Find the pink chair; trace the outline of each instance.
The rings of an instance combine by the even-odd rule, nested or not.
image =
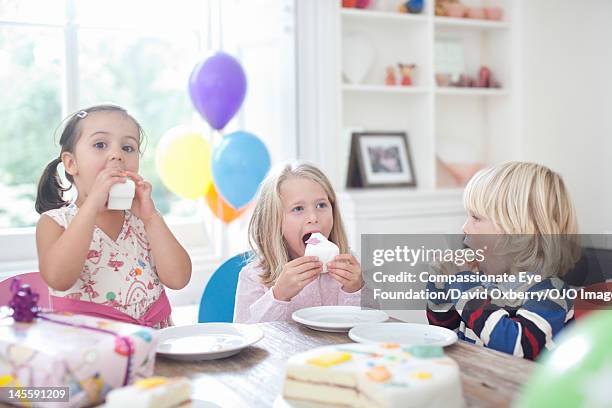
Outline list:
[[[39,272],[31,272],[13,276],[0,282],[0,306],[4,306],[7,305],[12,297],[12,293],[10,289],[11,284],[14,278],[19,278],[21,283],[29,284],[33,292],[39,293],[39,300],[38,305],[43,308],[49,308],[50,304],[49,293],[49,288],[42,278]]]

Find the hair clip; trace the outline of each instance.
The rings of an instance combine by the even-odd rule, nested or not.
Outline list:
[[[88,113],[88,112],[82,110],[77,113],[76,114],[77,117],[82,119],[86,117]]]

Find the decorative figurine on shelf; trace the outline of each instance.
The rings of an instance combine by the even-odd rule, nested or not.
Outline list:
[[[485,15],[486,19],[498,21],[502,20],[503,16],[503,9],[500,7],[485,7],[484,10]]]
[[[487,88],[491,86],[491,73],[488,67],[484,66],[481,66],[479,73],[479,77],[477,83],[477,87]]]
[[[386,67],[386,71],[385,84],[388,85],[397,85],[397,81],[395,67],[391,65]]]
[[[399,8],[400,13],[412,13],[414,14],[421,13],[423,9],[424,5],[424,0],[409,0],[402,3]]]
[[[462,74],[461,76],[460,74],[459,85],[457,86],[464,87],[476,87],[477,85],[477,80],[473,77],[466,74]]]
[[[437,86],[442,87],[452,86],[452,78],[451,74],[445,73],[436,73],[435,77]]]
[[[436,81],[439,86],[467,87],[488,88],[501,88],[501,83],[496,80],[489,68],[485,66],[481,66],[477,78],[464,73],[459,76],[458,79],[454,79],[446,80],[451,76],[444,76],[444,74],[436,74]]]
[[[461,7],[458,7],[460,4],[458,0],[436,0],[435,5],[435,16],[449,16],[449,12],[448,9],[451,8],[451,16],[462,17],[461,16],[454,15],[459,12]],[[447,6],[452,5],[449,7]]]
[[[356,3],[355,7],[357,8],[364,9],[368,8],[370,3],[370,0],[357,0]]]
[[[405,86],[409,86],[412,85],[412,78],[411,80],[412,73],[416,66],[415,64],[406,64],[398,63],[400,75],[401,75],[401,85]]]
[[[466,18],[475,19],[484,19],[486,18],[484,10],[482,7],[466,7],[465,16]]]

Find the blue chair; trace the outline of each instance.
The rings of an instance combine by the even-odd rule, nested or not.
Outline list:
[[[233,322],[233,317],[236,291],[238,280],[240,270],[247,264],[251,254],[250,252],[245,252],[237,255],[224,262],[220,267],[215,270],[207,283],[201,298],[199,309],[198,318],[198,323],[217,322]]]

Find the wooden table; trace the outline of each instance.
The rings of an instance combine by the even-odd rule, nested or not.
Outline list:
[[[155,375],[172,376],[187,376],[193,380],[195,392],[194,398],[210,401],[222,407],[272,407],[276,398],[281,394],[286,362],[290,356],[319,346],[351,342],[346,333],[330,333],[315,331],[292,322],[273,322],[257,324],[266,333],[261,341],[233,356],[225,359],[197,362],[184,362],[158,358],[155,369]],[[449,347],[445,348],[445,352],[457,362],[460,367],[464,396],[468,406],[475,406],[479,407],[492,406],[496,407],[509,406],[519,393],[522,385],[528,380],[535,363],[461,341]]]

